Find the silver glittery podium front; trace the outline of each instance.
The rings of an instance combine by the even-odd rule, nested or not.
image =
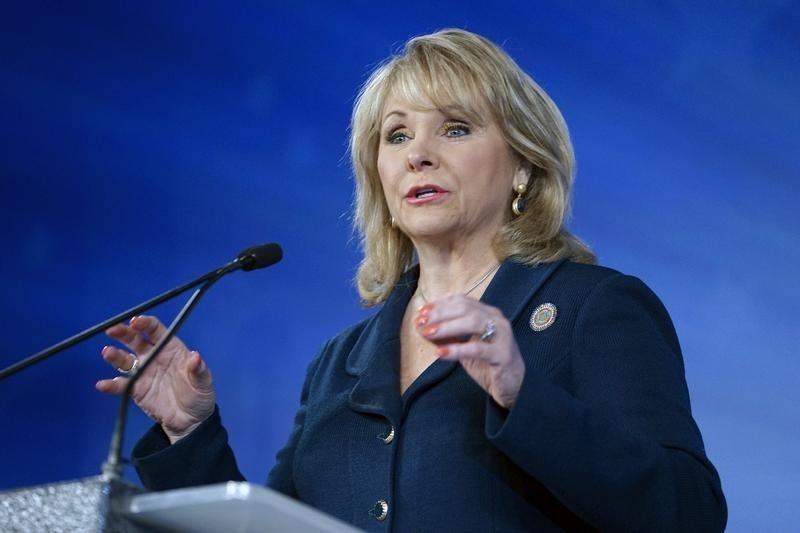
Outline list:
[[[134,495],[144,492],[144,490],[123,481],[109,481],[100,476],[78,480],[55,483],[8,491],[0,493],[0,532],[48,532],[137,533],[144,530],[123,515]]]

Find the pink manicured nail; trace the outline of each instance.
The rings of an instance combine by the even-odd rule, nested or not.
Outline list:
[[[437,325],[432,325],[423,329],[422,332],[423,335],[428,336],[433,335],[437,333],[439,328]]]
[[[436,348],[435,353],[438,357],[443,357],[448,355],[449,353],[449,348],[446,346],[441,346]]]

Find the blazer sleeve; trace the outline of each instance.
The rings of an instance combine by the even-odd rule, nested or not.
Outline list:
[[[219,408],[215,407],[214,413],[191,433],[171,446],[167,436],[158,425],[154,425],[135,445],[132,455],[132,461],[144,486],[150,490],[164,490],[229,481],[245,481],[244,477],[239,470],[233,452],[228,443],[228,435],[221,422]],[[269,474],[267,486],[292,497],[297,496],[294,486],[292,468],[296,444],[302,433],[310,380],[318,363],[319,355],[309,366],[301,397],[301,404],[295,416],[293,431],[286,445],[278,452],[276,464]]]
[[[671,320],[655,294],[638,279],[616,273],[598,282],[579,309],[568,351],[563,356],[569,358],[571,382],[568,386],[555,385],[540,373],[528,369],[515,404],[508,413],[488,399],[486,426],[487,437],[519,467],[545,485],[564,505],[595,528],[611,531],[723,531],[728,515],[717,472],[706,457],[700,433],[692,418],[681,353]]]
[[[216,406],[214,413],[191,433],[171,446],[168,438],[158,425],[154,425],[135,445],[132,455],[132,461],[144,486],[150,490],[166,490],[229,481],[243,481],[244,479],[238,467],[233,453],[228,444],[228,435],[221,423],[219,410]]]

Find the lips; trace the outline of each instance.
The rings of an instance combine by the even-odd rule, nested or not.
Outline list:
[[[405,197],[410,204],[417,204],[426,203],[440,199],[450,191],[433,184],[423,184],[410,188]]]

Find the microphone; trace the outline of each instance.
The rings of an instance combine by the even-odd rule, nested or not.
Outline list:
[[[282,249],[277,243],[269,243],[249,247],[239,253],[235,259],[218,268],[183,285],[157,296],[106,320],[8,367],[0,371],[0,381],[63,351],[77,344],[106,330],[111,326],[129,319],[197,286],[210,281],[209,286],[222,277],[237,270],[250,271],[273,265],[282,259]]]
[[[255,246],[245,249],[232,261],[215,272],[205,276],[203,281],[198,281],[195,285],[203,284],[192,295],[159,340],[153,347],[141,367],[129,377],[121,396],[120,404],[112,436],[107,459],[102,466],[102,476],[108,480],[120,479],[122,475],[122,443],[127,417],[127,411],[134,385],[147,368],[153,363],[169,341],[177,332],[206,291],[223,276],[238,269],[248,271],[265,267],[277,263],[282,257],[282,249],[275,243]]]
[[[282,259],[282,250],[280,246],[274,243],[270,243],[250,247],[240,252],[236,260],[241,265],[241,269],[245,271],[249,271],[263,268],[274,264],[278,262]]]

